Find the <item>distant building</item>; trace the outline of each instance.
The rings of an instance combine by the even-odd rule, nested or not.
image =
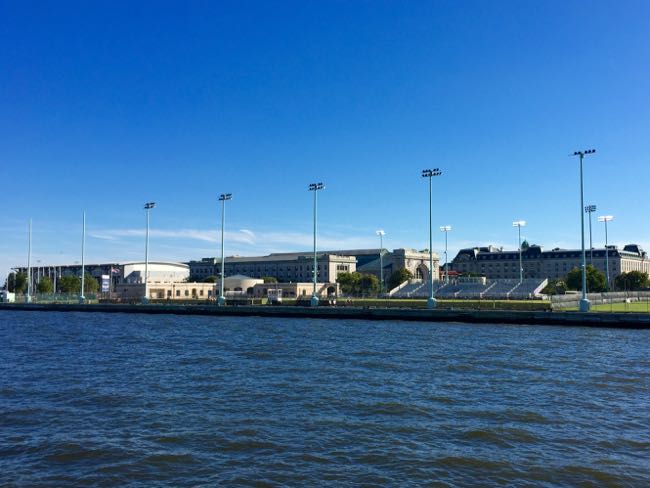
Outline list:
[[[224,294],[227,300],[268,298],[270,292],[276,296],[281,296],[288,299],[309,298],[313,291],[313,283],[283,283],[265,284],[260,280],[245,276],[238,275],[226,278],[224,285]],[[220,287],[219,283],[197,283],[193,282],[173,283],[162,283],[150,284],[148,288],[148,299],[153,300],[167,300],[171,301],[180,300],[214,301],[219,294]],[[117,286],[111,297],[126,301],[140,301],[145,291],[144,284],[136,283],[122,283]],[[316,291],[318,296],[322,298],[337,296],[340,290],[337,283],[317,283]]]
[[[313,254],[305,253],[276,253],[265,256],[251,257],[234,256],[225,257],[225,276],[244,275],[256,278],[273,277],[282,282],[309,282],[313,280]],[[335,282],[339,273],[356,271],[356,261],[354,257],[325,252],[319,252],[317,256],[317,282]],[[201,260],[188,262],[191,281],[201,281],[210,276],[221,276],[221,260],[217,258],[205,258]]]
[[[391,251],[377,249],[362,249],[323,251],[317,253],[318,281],[335,283],[340,273],[361,272],[380,276],[380,250],[383,255],[384,279],[388,280],[393,271],[404,268],[412,272],[415,278],[428,279],[429,267],[429,253],[410,249],[395,249]],[[295,253],[275,253],[264,256],[250,257],[232,256],[225,259],[225,275],[241,274],[259,278],[267,276],[275,277],[279,282],[309,282],[313,280],[313,252],[297,252]],[[191,280],[201,281],[210,276],[220,276],[221,262],[219,258],[206,258],[189,262]],[[437,280],[439,261],[438,254],[433,253],[434,275]]]
[[[470,273],[485,276],[490,279],[512,279],[519,278],[519,250],[507,251],[492,246],[469,248],[460,250],[452,262],[452,269],[463,274]],[[522,251],[523,278],[539,278],[560,279],[565,277],[574,268],[581,266],[581,250],[571,250],[556,248],[550,251],[544,251],[541,246],[533,245]],[[623,272],[636,271],[650,273],[650,263],[646,252],[639,246],[635,244],[627,244],[622,250],[615,246],[586,250],[587,264],[591,264],[601,272],[606,273],[606,252],[609,263],[609,274],[611,281]]]
[[[84,271],[97,279],[101,285],[102,276],[109,276],[112,291],[118,285],[124,283],[136,284],[143,283],[145,266],[145,262],[127,262],[121,263],[84,264]],[[149,283],[181,282],[189,278],[189,265],[182,263],[172,262],[150,261],[148,265]],[[46,276],[54,283],[63,276],[81,276],[81,264],[76,263],[65,265],[39,265],[31,268],[32,282],[34,288],[42,278]],[[27,274],[27,267],[18,267],[13,270]]]

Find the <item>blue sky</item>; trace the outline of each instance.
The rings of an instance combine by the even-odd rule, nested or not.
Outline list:
[[[227,256],[310,249],[312,219],[309,182],[323,181],[327,188],[320,194],[319,221],[322,249],[377,246],[376,228],[386,229],[385,247],[428,247],[428,184],[419,176],[422,168],[440,167],[445,174],[434,180],[434,226],[451,224],[450,255],[462,246],[496,244],[515,249],[517,238],[512,219],[526,219],[525,238],[546,247],[579,247],[578,162],[567,156],[576,149],[597,148],[597,154],[585,161],[585,202],[599,205],[597,215],[613,214],[609,237],[616,245],[634,241],[650,247],[650,231],[647,218],[650,147],[650,3],[645,1],[470,1],[400,2],[394,1],[288,2],[0,2],[0,15],[0,275],[26,262],[28,218],[34,219],[33,261],[51,265],[80,260],[81,211],[86,210],[88,221],[87,262],[144,258],[144,202],[153,200],[151,259],[187,260],[219,255],[219,192],[234,193],[227,209]],[[594,222],[594,242],[603,244],[604,230]],[[439,230],[434,236],[434,248],[440,251],[444,241]]]

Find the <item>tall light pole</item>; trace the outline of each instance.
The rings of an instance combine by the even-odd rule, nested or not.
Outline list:
[[[30,217],[29,221],[28,244],[28,249],[27,272],[27,283],[28,287],[27,292],[26,302],[29,303],[32,301],[32,291],[31,268],[31,259],[32,237],[32,220]]]
[[[448,225],[444,226],[440,226],[440,230],[445,233],[445,263],[444,267],[445,271],[445,281],[448,285],[449,281],[448,258],[448,232],[452,230],[452,227]]]
[[[581,264],[582,272],[582,297],[580,301],[580,312],[588,312],[590,308],[590,303],[587,297],[586,262],[584,226],[584,194],[583,171],[583,160],[585,155],[596,153],[594,148],[589,150],[579,151],[574,151],[573,156],[579,156],[580,168],[580,205],[581,227],[581,240],[582,260]]]
[[[512,226],[518,228],[519,258],[519,267],[520,283],[524,282],[523,281],[523,265],[522,256],[521,233],[521,227],[525,227],[527,221],[521,220],[517,221],[513,221]]]
[[[385,236],[385,231],[383,230],[377,230],[376,233],[379,236],[380,240],[380,297],[383,293],[384,280],[383,275],[383,236]]]
[[[149,237],[150,215],[151,209],[155,208],[155,202],[149,202],[145,204],[144,208],[146,211],[146,231],[145,254],[145,258],[144,295],[142,301],[143,303],[147,304],[149,299],[148,296],[148,257]]]
[[[593,254],[592,231],[592,219],[591,214],[596,211],[597,208],[596,205],[588,205],[586,206],[585,207],[585,212],[589,214],[589,229],[590,251],[590,264],[593,265]]]
[[[222,204],[221,229],[221,257],[220,290],[220,294],[217,301],[218,306],[226,306],[226,301],[224,293],[225,271],[225,249],[224,245],[225,223],[225,202],[232,199],[232,194],[228,193],[226,194],[220,194],[219,200]]]
[[[422,177],[428,178],[429,182],[429,256],[429,275],[430,295],[427,302],[427,308],[432,309],[438,305],[434,297],[433,286],[433,260],[432,237],[432,177],[439,176],[443,173],[438,167],[434,169],[426,169],[422,170]]]
[[[610,285],[610,276],[608,258],[609,251],[608,246],[608,222],[613,221],[614,217],[610,215],[602,216],[598,217],[598,221],[605,223],[605,251],[606,265],[605,263],[606,271],[606,291],[609,291]]]
[[[317,246],[317,194],[319,190],[323,190],[324,186],[322,182],[310,184],[308,189],[314,193],[313,208],[313,293],[309,304],[313,307],[318,306],[319,300],[317,294],[317,256],[316,252]]]
[[[85,287],[85,241],[86,219],[86,214],[84,210],[83,214],[82,227],[82,235],[81,258],[81,287],[79,299],[79,303],[85,303],[85,297],[84,293]]]

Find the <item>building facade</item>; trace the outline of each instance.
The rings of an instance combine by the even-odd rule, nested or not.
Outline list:
[[[370,249],[360,249],[325,251],[317,253],[318,281],[335,283],[340,273],[359,272],[373,274],[380,278],[380,262],[382,263],[384,280],[387,281],[393,272],[402,268],[409,269],[415,278],[428,279],[429,273],[429,252],[410,249],[396,249],[389,251],[385,249],[372,248]],[[235,274],[241,274],[259,278],[267,276],[275,277],[279,282],[309,282],[313,280],[313,253],[305,252],[301,253],[274,253],[266,256],[252,257],[230,256],[225,259],[225,277]],[[200,260],[189,262],[191,280],[201,281],[210,276],[220,276],[221,260],[217,258],[205,258]],[[438,278],[439,256],[433,253],[434,279]]]
[[[384,285],[387,283],[392,273],[401,269],[406,269],[411,272],[415,279],[421,279],[425,281],[429,279],[429,265],[430,255],[428,251],[420,251],[413,249],[399,248],[392,251],[382,250],[382,255],[380,260],[380,249],[372,249],[366,250],[350,251],[357,259],[357,271],[364,273],[373,274],[381,279],[380,273],[381,265],[383,265],[383,271]],[[432,257],[433,259],[433,272],[434,280],[438,280],[439,276],[439,256],[434,252]]]
[[[519,250],[507,251],[492,246],[461,249],[452,262],[452,270],[465,274],[469,273],[484,276],[490,279],[519,279]],[[533,245],[522,251],[523,278],[562,279],[573,269],[581,266],[582,251],[556,248],[550,251],[545,251],[539,246]],[[597,269],[607,275],[606,263],[609,263],[609,275],[610,283],[617,276],[624,272],[635,271],[650,273],[650,263],[646,252],[639,246],[635,244],[629,244],[620,249],[616,246],[586,250],[587,264],[591,264]]]
[[[313,254],[307,253],[275,253],[265,256],[251,257],[233,256],[225,258],[225,276],[244,275],[255,278],[274,277],[280,282],[308,282],[313,281]],[[317,253],[317,282],[335,282],[340,273],[356,271],[356,261],[354,257],[332,253]],[[205,258],[198,261],[192,261],[188,263],[190,271],[190,281],[201,281],[211,276],[220,276],[221,270],[221,260],[217,258]]]
[[[285,283],[265,284],[260,280],[242,276],[226,278],[224,285],[224,294],[227,300],[246,299],[261,299],[268,298],[270,294],[281,296],[285,299],[309,299],[313,291],[313,283]],[[197,283],[164,283],[150,284],[148,288],[148,299],[153,300],[182,301],[194,300],[199,301],[215,301],[219,294],[219,283]],[[117,286],[111,297],[122,301],[133,302],[139,302],[146,291],[143,283],[122,283]],[[320,298],[338,297],[339,290],[338,283],[317,283],[316,292]]]

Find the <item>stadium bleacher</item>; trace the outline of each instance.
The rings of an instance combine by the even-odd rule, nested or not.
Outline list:
[[[518,279],[484,280],[452,280],[448,284],[443,281],[434,281],[434,296],[438,298],[491,299],[524,299],[539,298],[541,290],[547,284],[547,280],[535,279],[525,279],[520,283]],[[412,280],[393,293],[389,295],[394,298],[425,298],[430,296],[430,290],[429,283],[421,280]]]

